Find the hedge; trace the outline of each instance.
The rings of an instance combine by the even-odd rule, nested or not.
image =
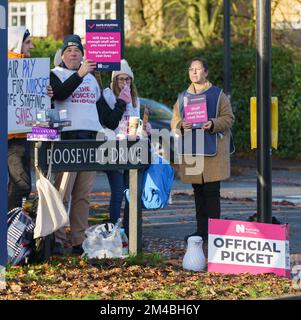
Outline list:
[[[177,98],[177,94],[188,86],[189,82],[187,68],[187,63],[193,56],[204,56],[209,62],[209,80],[217,86],[223,87],[223,46],[208,47],[204,50],[200,50],[189,47],[177,48],[173,49],[162,47],[140,46],[142,47],[126,47],[126,57],[134,72],[135,80],[140,96],[153,99],[167,104],[171,109]],[[279,143],[278,150],[274,154],[283,158],[301,156],[301,63],[294,58],[293,52],[279,47],[272,47],[272,96],[277,96],[279,100]],[[233,44],[231,56],[231,70],[232,74],[231,85],[231,100],[236,119],[233,132],[237,152],[250,152],[250,121],[249,113],[250,97],[256,95],[256,49],[245,45]],[[50,56],[52,62],[56,49],[62,44],[49,39],[35,41],[33,56]],[[110,73],[102,73],[103,86],[108,86],[110,81]]]

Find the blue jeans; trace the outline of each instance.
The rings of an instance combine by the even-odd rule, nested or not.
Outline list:
[[[122,173],[116,170],[106,171],[107,176],[109,181],[111,191],[111,195],[109,211],[110,215],[110,219],[114,224],[120,218],[120,214],[122,202],[124,197],[124,192],[129,186],[129,172],[126,170]],[[125,204],[123,221],[123,225],[127,234],[129,234],[129,204],[125,196]]]

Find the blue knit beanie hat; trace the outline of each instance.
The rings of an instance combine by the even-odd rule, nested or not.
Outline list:
[[[80,49],[83,55],[84,55],[84,50],[83,46],[81,42],[81,38],[77,35],[66,35],[64,39],[64,41],[63,45],[61,49],[62,50],[61,53],[63,56],[63,52],[70,46],[75,46],[79,49]]]

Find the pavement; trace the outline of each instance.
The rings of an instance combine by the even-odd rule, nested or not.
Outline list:
[[[272,180],[272,215],[283,223],[288,223],[290,227],[290,254],[301,254],[301,162],[295,161],[283,161],[273,161]],[[176,178],[173,183],[170,202],[166,208],[159,210],[143,210],[143,235],[149,237],[179,240],[183,240],[184,236],[195,231],[196,227],[194,202],[193,193],[191,185],[183,184],[180,180]],[[256,163],[254,160],[247,160],[235,159],[232,162],[232,174],[230,179],[221,183],[221,218],[225,219],[240,220],[246,221],[248,217],[257,212],[257,186]],[[102,191],[107,192],[111,191],[105,174],[100,171],[97,175],[93,190],[94,194],[90,199],[94,202],[98,202],[103,204],[108,204],[109,200],[109,196],[96,196]]]
[[[301,161],[278,160],[272,162],[273,169],[272,172],[272,215],[283,223],[288,223],[290,227],[290,252],[293,258],[298,260],[301,265]],[[172,188],[170,202],[166,208],[159,210],[143,210],[143,236],[160,239],[168,239],[182,241],[185,235],[189,234],[195,231],[196,227],[194,199],[191,185],[183,184],[179,179],[175,178]],[[232,170],[231,178],[221,183],[221,218],[246,221],[248,217],[256,213],[257,209],[257,184],[256,161],[252,160],[236,159],[232,160],[231,172]],[[109,203],[109,196],[110,188],[106,175],[102,172],[98,172],[96,178],[90,200],[107,207]]]

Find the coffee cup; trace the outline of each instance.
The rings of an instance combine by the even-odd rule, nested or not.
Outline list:
[[[143,123],[141,119],[139,118],[141,117],[135,116],[130,116],[129,121],[129,133],[127,133],[131,136],[133,136],[137,134],[138,127],[142,125]]]

